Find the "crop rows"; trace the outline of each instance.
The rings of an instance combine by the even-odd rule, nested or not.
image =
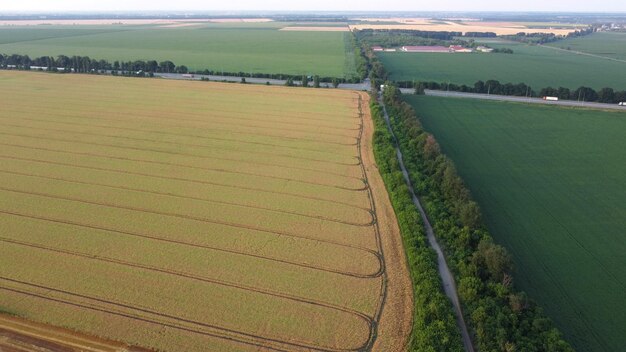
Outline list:
[[[155,348],[172,349],[172,341],[191,335],[189,350],[203,350],[207,341],[222,350],[243,348],[279,350],[353,351],[370,349],[385,296],[385,267],[374,205],[360,155],[360,139],[363,133],[358,95],[348,92],[303,91],[282,88],[269,95],[266,88],[244,86],[15,73],[2,73],[0,92],[11,96],[11,102],[0,114],[0,228],[0,299],[25,317]],[[143,334],[90,325],[108,320],[148,326]],[[61,85],[70,87],[65,99],[53,93]],[[155,340],[153,332],[163,329],[168,333]],[[259,114],[240,112],[259,108]]]

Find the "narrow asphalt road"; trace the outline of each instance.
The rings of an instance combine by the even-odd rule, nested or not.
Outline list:
[[[198,80],[207,79],[211,81],[224,82],[233,82],[240,83],[243,77],[237,76],[205,75],[198,74],[190,75],[186,75],[175,73],[155,73],[154,76],[168,79],[191,80]],[[271,79],[265,78],[261,78],[245,77],[246,83],[277,85],[283,86],[286,84],[286,80]],[[370,88],[369,79],[362,83],[343,83],[338,86],[339,89],[357,90],[369,90]],[[320,83],[321,87],[327,88],[331,88],[333,84],[327,83]],[[294,80],[294,84],[301,85],[301,81]],[[312,86],[312,82],[309,82],[309,86]]]
[[[445,293],[452,302],[456,315],[457,324],[461,332],[463,342],[466,352],[474,352],[474,348],[466,325],[464,319],[459,299],[457,293],[456,284],[447,264],[444,254],[435,237],[432,227],[419,199],[416,195],[403,161],[403,155],[400,149],[395,135],[392,129],[387,111],[382,99],[378,99],[383,108],[384,116],[388,128],[391,133],[395,143],[397,157],[406,183],[411,194],[413,202],[419,211],[427,234],[427,238],[430,245],[436,252],[438,260],[438,271],[443,283]]]
[[[504,101],[539,104],[567,106],[603,109],[621,110],[626,111],[626,106],[620,106],[616,104],[609,104],[589,102],[582,102],[562,100],[558,101],[547,101],[540,98],[532,98],[511,96],[493,95],[473,93],[452,92],[433,90],[425,90],[425,95],[432,96],[479,99],[486,100]],[[168,79],[193,80],[209,79],[210,81],[227,82],[241,82],[242,77],[236,76],[204,75],[194,74],[193,76],[174,73],[154,73],[155,77],[159,77]],[[247,83],[258,84],[285,85],[286,80],[245,77]],[[371,89],[369,79],[362,83],[343,83],[338,86],[339,89],[356,90],[367,90]],[[400,91],[404,94],[414,94],[415,89],[409,88],[401,88]],[[321,87],[331,88],[332,84],[322,82]],[[301,81],[294,81],[294,84],[301,85]],[[309,81],[309,85],[313,84]]]
[[[549,101],[538,98],[534,98],[511,96],[493,95],[473,93],[452,92],[433,90],[425,90],[425,95],[430,96],[434,96],[460,98],[466,98],[487,100],[502,101],[526,103],[536,104],[553,105],[579,107],[599,109],[606,109],[626,111],[626,106],[620,106],[616,104],[610,104],[590,102],[581,102],[565,100],[553,101]],[[415,90],[411,89],[401,89],[402,94],[413,94]]]

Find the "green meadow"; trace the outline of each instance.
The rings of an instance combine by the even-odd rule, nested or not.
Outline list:
[[[607,86],[620,91],[626,89],[626,63],[577,54],[552,48],[513,43],[506,44],[488,44],[494,47],[506,47],[514,50],[514,54],[481,53],[463,54],[386,52],[377,54],[394,81],[408,81],[413,80],[472,85],[477,81],[494,79],[504,83],[526,83],[536,90],[546,87],[557,87],[561,86],[572,89],[584,86],[600,89]]]
[[[345,42],[346,33],[341,32],[297,31],[279,31],[286,23],[240,23],[236,24],[200,24],[184,27],[168,27],[151,25],[135,26],[122,25],[94,26],[46,26],[0,27],[0,54],[26,54],[32,57],[44,56],[77,55],[112,61],[149,60],[169,60],[178,65],[186,65],[192,70],[209,70],[223,72],[304,74],[339,77],[350,77],[355,74],[352,51]]]
[[[621,351],[626,341],[626,307],[623,300],[626,289],[626,208],[626,138],[626,114],[573,108],[538,106],[501,102],[418,96],[408,96],[407,100],[416,110],[425,128],[435,135],[445,153],[453,159],[460,174],[481,206],[488,227],[495,239],[512,253],[516,266],[516,284],[540,304],[578,351]]]

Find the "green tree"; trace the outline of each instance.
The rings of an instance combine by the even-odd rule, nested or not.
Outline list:
[[[313,83],[313,87],[316,88],[320,88],[320,79],[318,75],[315,75],[314,78]]]

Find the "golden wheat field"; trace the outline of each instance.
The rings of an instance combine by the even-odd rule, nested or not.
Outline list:
[[[370,139],[359,104],[366,106],[367,96],[353,91],[257,86],[252,85],[37,73],[0,72],[0,310],[29,319],[143,347],[167,351],[356,351],[374,346],[385,301],[398,299],[387,290],[387,275],[393,268],[386,264],[381,237],[399,234],[381,232],[380,211],[390,212],[384,188],[372,191],[370,178],[372,165],[363,162],[362,145]]]

